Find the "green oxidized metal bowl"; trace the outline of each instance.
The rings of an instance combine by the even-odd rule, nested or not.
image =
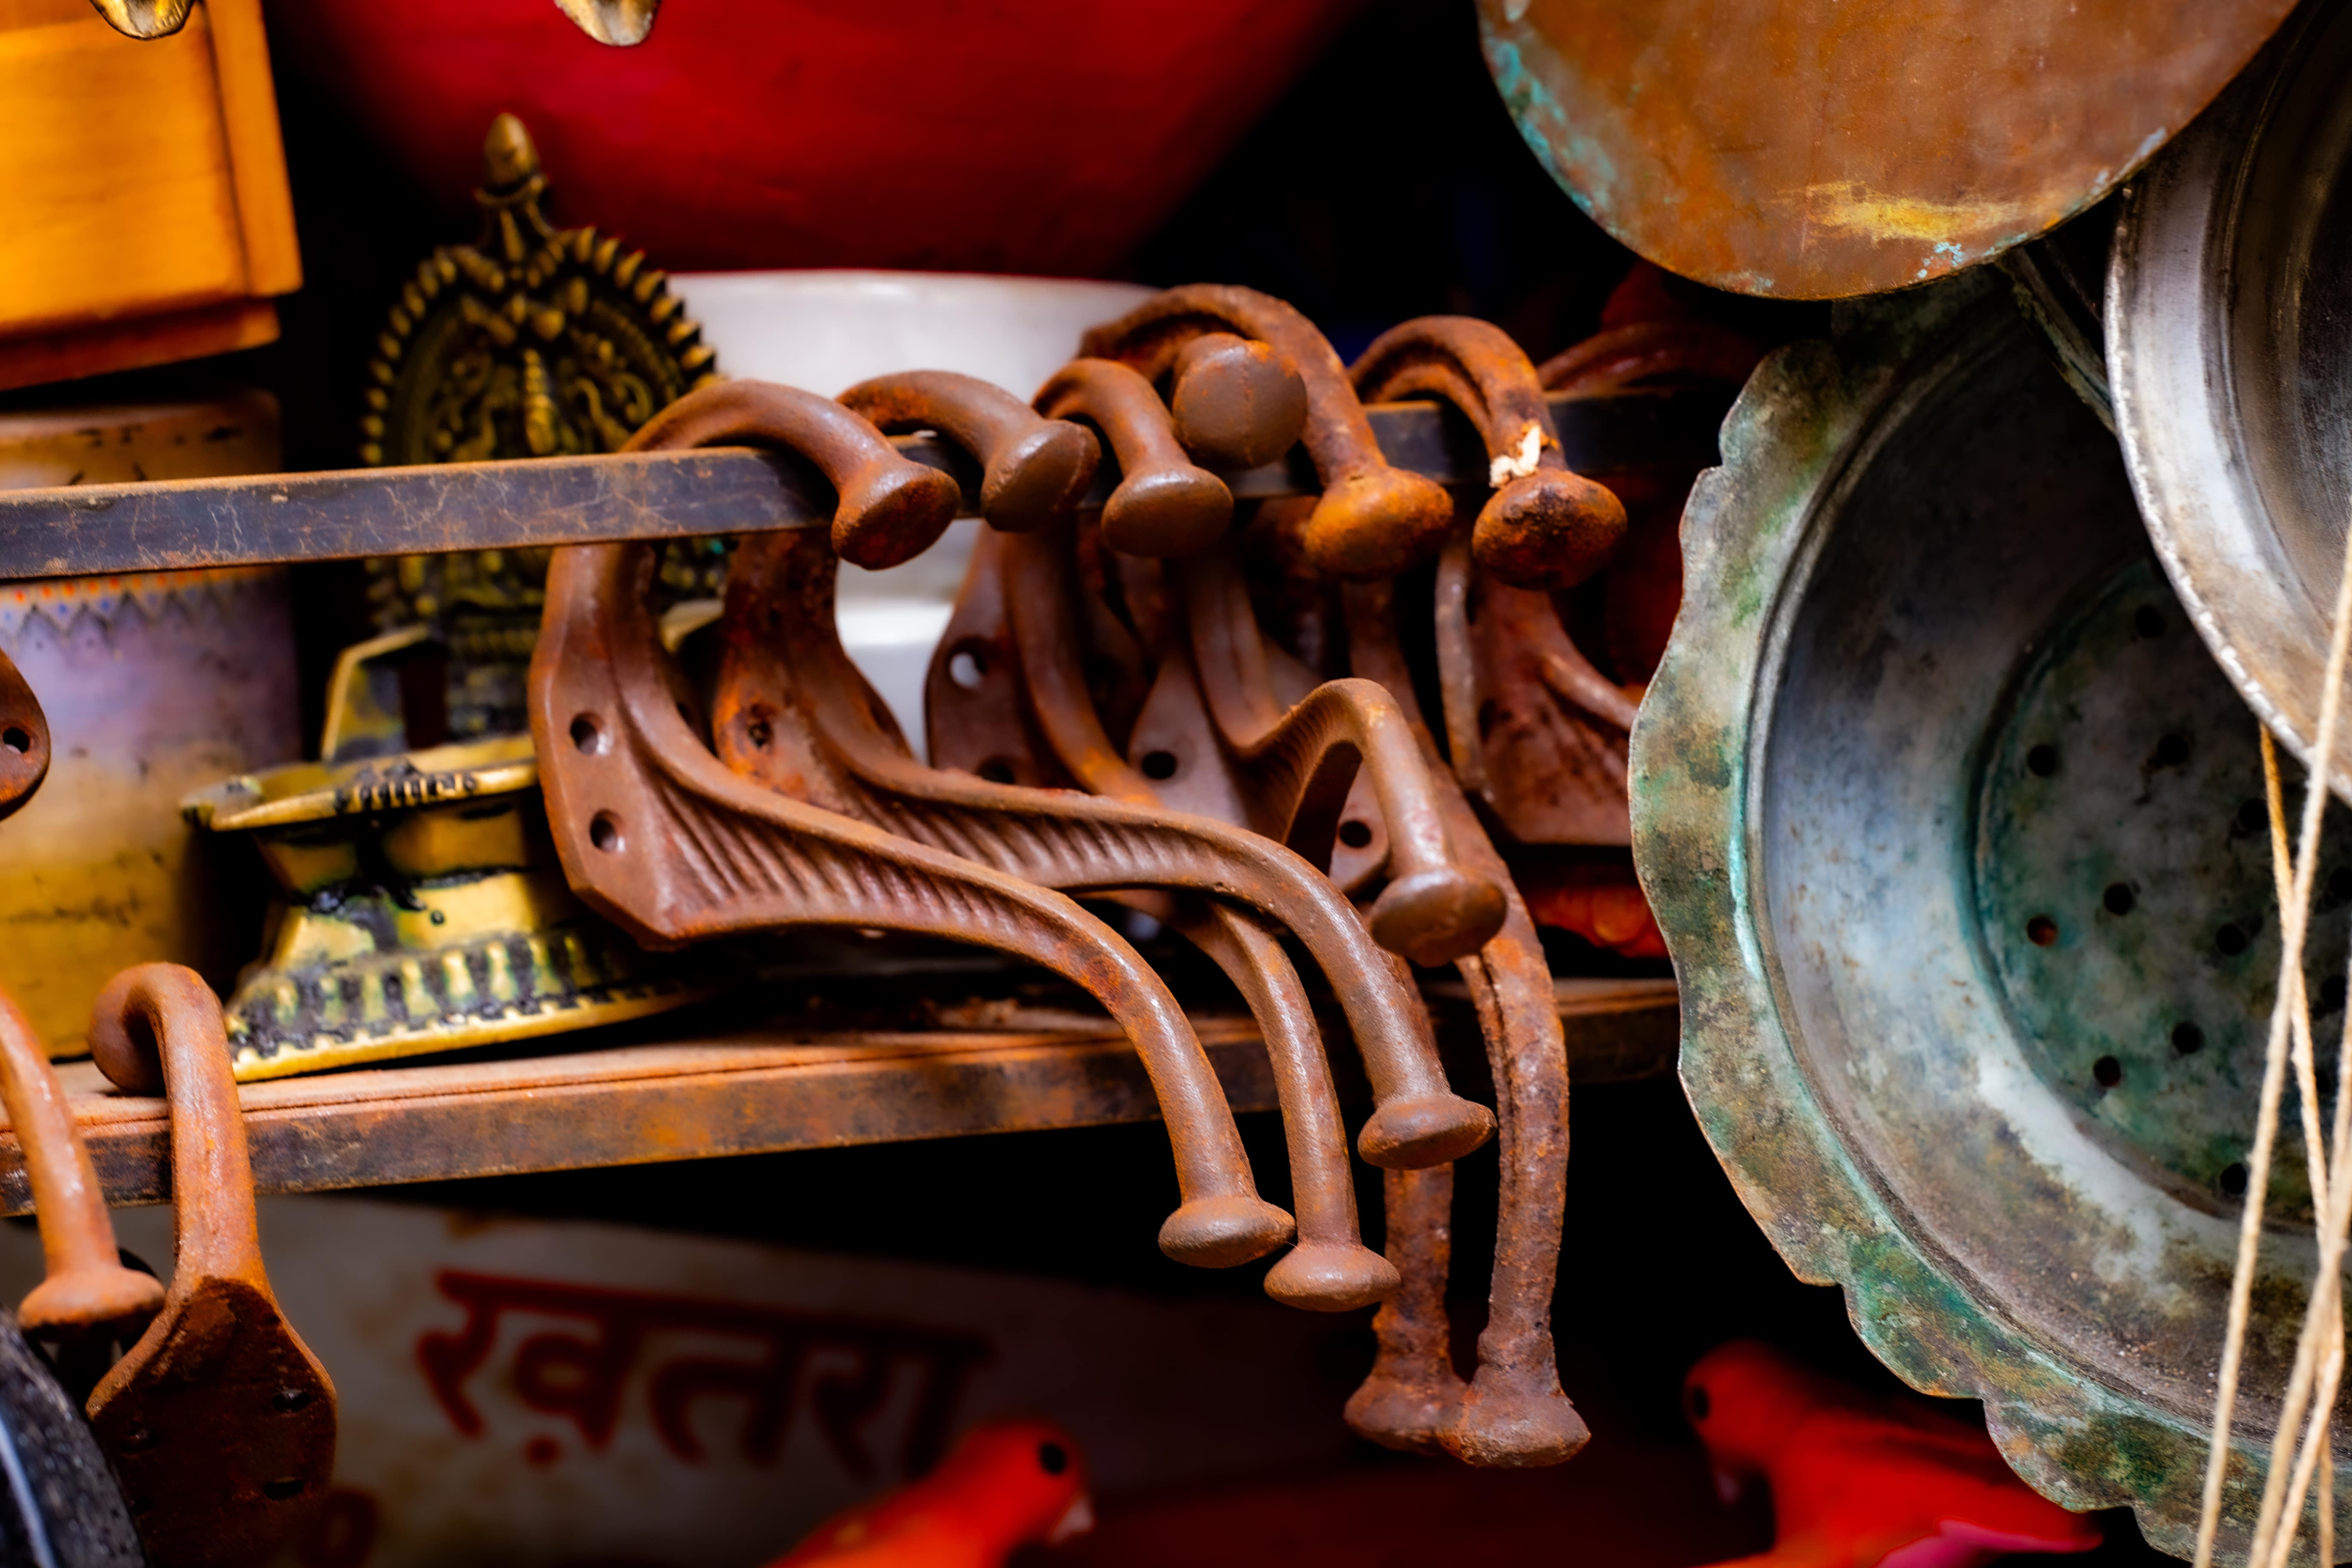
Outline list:
[[[1855,1329],[1884,1363],[1921,1390],[1980,1400],[2001,1452],[2035,1488],[2073,1508],[2133,1505],[2151,1542],[2186,1555],[2193,1536],[2278,944],[2255,721],[2200,642],[2152,557],[2114,440],[2062,381],[2002,287],[1973,277],[1840,310],[1832,342],[1792,344],[1759,368],[1724,427],[1724,466],[1701,478],[1684,521],[1687,579],[1680,620],[1632,741],[1635,854],[1682,984],[1682,1079],[1702,1126],[1750,1211],[1801,1277],[1844,1287]],[[2274,1166],[2222,1541],[2242,1552],[2315,1263],[2301,1143],[2289,1134]],[[2332,824],[2309,976],[2323,1036],[2342,1026],[2341,955],[2352,899],[2352,828]]]

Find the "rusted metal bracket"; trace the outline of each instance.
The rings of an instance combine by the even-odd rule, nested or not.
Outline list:
[[[706,449],[36,489],[0,494],[0,580],[95,575],[473,550],[691,538],[830,525],[832,492],[812,467],[787,455],[743,448]],[[1676,459],[1711,464],[1727,394],[1714,389],[1549,399],[1563,457],[1571,468]],[[1486,487],[1488,463],[1477,434],[1452,410],[1417,401],[1371,406],[1364,412],[1389,462],[1451,486]],[[1318,492],[1320,486],[1303,447],[1280,461],[1223,476],[1237,501]],[[955,475],[974,514],[982,479],[975,466],[947,442],[901,437],[901,455]],[[1089,505],[1099,504],[1120,479],[1115,462],[1103,462]]]

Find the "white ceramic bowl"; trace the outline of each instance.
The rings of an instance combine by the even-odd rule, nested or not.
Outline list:
[[[1025,400],[1075,353],[1084,329],[1121,315],[1154,291],[1139,285],[1104,281],[858,270],[807,270],[675,275],[670,281],[719,353],[719,368],[727,375],[778,382],[832,395],[869,376],[915,368],[957,371],[995,383]],[[922,689],[929,659],[949,618],[977,525],[967,520],[915,563],[883,574],[842,566],[837,612],[845,648],[889,705],[919,754],[924,750]]]

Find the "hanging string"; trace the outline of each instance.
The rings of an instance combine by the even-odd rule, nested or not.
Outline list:
[[[2282,968],[2282,983],[2294,986],[2292,1063],[2296,1077],[2308,1185],[2312,1194],[2315,1240],[2324,1249],[2329,1188],[2326,1173],[2331,1163],[2342,1160],[2341,1152],[2324,1152],[2319,1120],[2313,1034],[2306,980],[2300,965]],[[2275,740],[2266,727],[2258,727],[2269,819],[2274,889],[2282,910],[2292,898],[2293,873]],[[2333,1465],[2325,1465],[2316,1469],[2318,1560],[2323,1565],[2334,1563]],[[2330,1446],[2333,1398],[2319,1400],[2315,1415],[2320,1453]],[[2339,1362],[2342,1354],[2341,1313],[2328,1314],[2337,1328],[2331,1353]],[[2300,1489],[2283,1512],[2289,1519],[2300,1517]],[[2284,1532],[2284,1545],[2274,1548],[2282,1559],[2294,1531]],[[2337,1082],[2346,1081],[2340,1060]],[[2261,1562],[2263,1554],[2257,1551],[2249,1560]]]
[[[2348,529],[2332,622],[2311,784],[2305,790],[2293,871],[2282,907],[2282,963],[2266,1045],[2264,1071],[2231,1289],[2194,1562],[2198,1568],[2210,1568],[2217,1529],[2278,1117],[2278,1099],[2286,1072],[2291,1035],[2309,1032],[2302,980],[2310,896],[2338,722],[2347,656],[2352,653],[2352,529]],[[2340,1275],[2346,1221],[2352,1216],[2352,1183],[2346,1180],[2352,1132],[2339,1095],[2336,1140],[2326,1163],[2326,1202],[2320,1205],[2320,1263],[2275,1436],[2249,1561],[2260,1566],[2282,1561],[2295,1531],[2278,1528],[2288,1498],[2287,1468],[2277,1463],[2282,1445],[2300,1432],[2315,1383],[2328,1383],[2318,1365],[2324,1359],[2340,1382],[2342,1355],[2324,1348],[2340,1342]],[[2306,1436],[2294,1466],[2302,1478],[2293,1489],[2298,1518],[2317,1448]],[[2333,1383],[2314,1427],[2325,1427],[2333,1402]],[[2339,1324],[2334,1336],[2320,1329],[2322,1309]]]

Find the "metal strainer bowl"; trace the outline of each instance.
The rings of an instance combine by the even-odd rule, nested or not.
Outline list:
[[[1969,278],[1841,311],[1833,342],[1794,344],[1765,363],[1726,423],[1723,467],[1701,479],[1684,520],[1687,582],[1680,622],[1632,739],[1634,847],[1683,987],[1683,1079],[1701,1124],[1749,1209],[1801,1277],[1843,1285],[1855,1329],[1881,1359],[1917,1388],[1981,1400],[2002,1453],[2034,1487],[2071,1507],[2134,1506],[2153,1542],[2186,1555],[2193,1535],[2278,943],[2255,722],[2199,639],[2150,552],[2114,441],[2060,378],[2003,289]],[[2300,1144],[2285,1137],[2275,1167],[2223,1541],[2243,1544],[2315,1261]],[[2310,984],[2322,1007],[2352,911],[2352,826],[2333,826]]]

